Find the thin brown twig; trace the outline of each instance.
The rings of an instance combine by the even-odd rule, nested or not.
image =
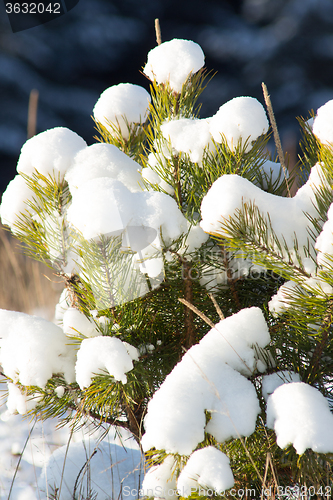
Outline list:
[[[279,487],[279,484],[275,468],[272,458],[272,456],[270,452],[267,453],[268,456],[271,469],[276,489],[277,488]]]
[[[178,298],[179,301],[185,305],[194,312],[202,319],[212,328],[215,328],[215,324],[203,313],[195,306],[191,303],[190,303],[186,300],[182,298]]]
[[[252,376],[252,372],[249,367],[244,360],[238,353],[229,341],[223,334],[220,330],[217,329],[215,324],[203,313],[197,308],[195,306],[184,299],[180,298],[178,298],[179,301],[185,305],[194,312],[206,322],[206,323],[217,331],[227,343],[247,369],[250,373]]]
[[[268,497],[265,496],[266,483],[269,467],[271,470],[273,478],[274,486],[276,490],[279,488],[279,484],[274,464],[272,458],[271,452],[267,452],[266,459],[265,471],[264,476],[262,483],[262,491],[261,500]],[[272,499],[275,498],[275,494],[273,493]],[[271,489],[271,487],[268,488]]]
[[[233,298],[238,309],[239,310],[243,309],[242,308],[237,291],[235,284],[237,280],[234,280],[232,276],[232,272],[229,265],[229,261],[226,249],[224,245],[220,245],[221,250],[222,254],[223,262],[226,272],[227,276],[227,282],[230,287],[233,297]]]
[[[157,45],[160,45],[162,43],[161,32],[159,20],[157,17],[155,20],[155,27],[156,39]]]
[[[195,344],[195,336],[194,320],[193,309],[185,307],[184,314],[185,338],[185,347],[188,348]],[[192,268],[189,262],[185,261],[182,265],[183,270],[184,295],[187,302],[192,304],[193,300],[193,289],[191,275],[191,270]]]
[[[221,320],[224,320],[225,318],[225,317],[216,300],[212,293],[210,293],[209,296],[212,301],[217,312]]]
[[[37,114],[38,102],[39,94],[38,90],[34,89],[32,89],[30,93],[28,109],[28,114],[27,135],[28,139],[32,137],[36,134],[37,124]]]
[[[264,98],[266,105],[269,117],[273,132],[275,142],[280,162],[283,169],[287,189],[289,198],[291,196],[289,186],[287,173],[287,169],[285,163],[283,151],[281,142],[276,122],[271,101],[268,91],[267,87],[263,81],[262,86]]]
[[[325,315],[323,322],[321,339],[318,342],[316,348],[315,347],[309,366],[309,370],[308,379],[314,374],[315,375],[318,369],[325,347],[326,347],[329,335],[329,330],[333,322],[333,302],[331,299],[328,304],[326,317]]]
[[[269,465],[268,453],[266,456],[266,461],[264,475],[262,483],[262,489],[261,500],[263,500],[264,496],[264,491],[266,484],[267,477],[268,473]]]

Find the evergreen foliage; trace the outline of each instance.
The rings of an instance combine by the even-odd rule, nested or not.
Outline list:
[[[132,266],[134,250],[125,246],[121,234],[107,234],[89,241],[68,222],[66,214],[71,202],[71,194],[65,178],[54,172],[48,176],[36,172],[30,176],[21,173],[33,194],[25,211],[14,225],[14,233],[24,244],[29,255],[50,265],[67,290],[66,306],[80,311],[96,327],[97,335],[115,337],[135,347],[140,355],[127,375],[126,383],[117,380],[106,370],[96,373],[90,386],[82,389],[77,382],[68,383],[62,374],[54,374],[45,387],[21,387],[36,403],[30,414],[42,418],[56,417],[79,427],[85,419],[94,419],[97,424],[104,422],[130,430],[139,443],[144,432],[144,421],[148,403],[186,351],[199,342],[220,319],[219,314],[228,317],[253,305],[261,309],[269,328],[271,343],[264,349],[257,347],[257,358],[264,360],[266,375],[286,370],[299,374],[300,380],[318,389],[327,399],[332,410],[333,339],[332,334],[333,312],[332,292],[326,292],[324,285],[333,286],[333,257],[325,267],[317,266],[315,244],[332,202],[333,162],[332,148],[320,144],[303,120],[302,154],[298,167],[306,179],[313,165],[320,162],[325,181],[316,193],[318,209],[316,217],[309,216],[309,237],[307,247],[300,248],[295,232],[293,248],[277,234],[271,222],[268,206],[265,214],[256,205],[256,200],[243,203],[233,216],[223,220],[219,231],[193,249],[189,243],[191,229],[197,225],[202,201],[214,182],[225,174],[236,174],[247,179],[273,195],[288,196],[282,171],[277,179],[266,183],[262,167],[267,160],[278,161],[268,153],[269,133],[262,135],[251,145],[246,137],[231,150],[224,137],[203,152],[202,162],[194,163],[187,153],[176,151],[160,130],[163,122],[180,118],[197,118],[201,107],[197,103],[211,76],[205,69],[186,79],[179,94],[168,85],[151,82],[150,91],[152,100],[148,122],[134,126],[128,125],[129,137],[124,139],[117,124],[111,124],[114,134],[97,122],[98,141],[114,145],[146,168],[152,169],[165,183],[161,185],[142,178],[142,189],[172,195],[188,224],[188,230],[177,238],[162,242],[163,276],[150,277]],[[208,433],[197,449],[213,445],[229,457],[237,488],[254,488],[259,498],[263,488],[271,488],[272,497],[286,487],[332,487],[333,453],[318,453],[309,449],[299,456],[292,445],[282,450],[277,444],[275,432],[266,426],[266,403],[262,391],[263,372],[256,370],[248,378],[256,389],[260,410],[255,430],[250,436],[233,438],[221,443]],[[285,293],[286,307],[277,316],[271,313],[267,304],[287,280],[297,285]],[[145,453],[149,464],[161,464],[169,453],[154,449]],[[78,350],[86,335],[75,330],[67,341]],[[174,454],[174,476],[178,475],[189,457]],[[312,260],[315,272],[310,273],[304,264],[304,255]],[[76,271],[70,274],[66,271],[70,258],[77,262]],[[315,275],[321,283],[306,281]],[[55,390],[60,387],[64,389],[60,398]],[[288,185],[297,181],[292,173]],[[154,156],[154,167],[148,160]],[[207,409],[206,420],[211,418]]]

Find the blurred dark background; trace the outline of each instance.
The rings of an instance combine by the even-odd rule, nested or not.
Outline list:
[[[200,44],[206,56],[206,67],[218,72],[202,96],[202,117],[211,116],[226,101],[239,95],[250,95],[262,101],[261,81],[265,82],[268,87],[285,149],[295,156],[295,146],[298,139],[298,124],[295,116],[308,116],[311,109],[315,110],[333,96],[333,0],[195,0],[80,0],[77,6],[60,18],[40,26],[16,33],[12,33],[3,1],[0,5],[0,159],[1,164],[0,193],[4,190],[9,180],[14,177],[16,164],[21,147],[27,137],[27,118],[29,95],[32,89],[39,90],[37,132],[57,126],[67,126],[79,134],[90,144],[94,142],[94,125],[90,117],[93,107],[101,92],[109,86],[123,82],[135,83],[149,89],[149,82],[140,72],[146,60],[147,52],[156,45],[153,19],[160,18],[163,42],[173,38],[191,39]]]

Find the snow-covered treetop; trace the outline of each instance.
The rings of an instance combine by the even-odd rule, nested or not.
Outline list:
[[[165,42],[152,49],[148,54],[147,62],[143,71],[152,80],[156,80],[158,84],[169,82],[171,88],[176,92],[180,92],[184,83],[190,74],[194,74],[204,66],[204,54],[200,46],[196,43],[192,41],[180,39],[173,39],[173,40]]]

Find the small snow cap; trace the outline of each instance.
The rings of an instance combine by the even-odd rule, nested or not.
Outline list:
[[[12,232],[16,231],[15,225],[19,222],[21,212],[26,214],[29,207],[26,203],[33,199],[33,192],[29,187],[24,178],[20,175],[16,175],[13,180],[10,181],[2,196],[0,208],[0,219],[3,224],[7,225],[11,228]]]
[[[314,134],[319,140],[322,144],[327,145],[333,143],[333,100],[331,100],[318,108],[316,117],[313,122],[312,130]]]
[[[174,91],[180,92],[182,87],[189,75],[198,72],[204,66],[205,56],[200,46],[196,43],[192,41],[180,39],[175,39],[162,43],[149,51],[146,64],[143,71],[151,80],[156,80],[158,84],[168,82]]]
[[[256,98],[245,96],[241,96],[233,99],[221,106],[216,114],[210,119],[210,132],[216,142],[221,143],[223,135],[230,149],[233,150],[237,143],[241,140],[243,144],[248,140],[246,151],[247,153],[252,147],[252,141],[254,141],[261,135],[268,131],[269,125],[265,110],[260,102]]]
[[[36,170],[41,174],[46,176],[59,173],[62,177],[70,167],[77,152],[87,146],[86,142],[76,133],[65,127],[57,127],[47,130],[27,140],[23,146],[20,155],[17,166],[17,172],[30,175]]]
[[[128,83],[122,83],[108,88],[102,92],[93,109],[93,113],[95,120],[102,124],[111,134],[115,134],[112,125],[120,127],[122,136],[128,140],[129,134],[128,125],[136,123],[142,123],[146,120],[149,110],[149,105],[151,101],[150,95],[143,87]]]

